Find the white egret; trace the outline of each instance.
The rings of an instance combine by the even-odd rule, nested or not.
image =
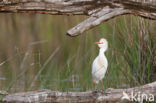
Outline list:
[[[97,42],[95,43],[99,45],[97,46],[101,49],[99,49],[99,54],[95,59],[93,62],[92,67],[92,73],[94,85],[94,88],[96,88],[96,84],[100,83],[98,82],[101,81],[101,85],[102,89],[104,89],[103,85],[103,81],[102,80],[104,77],[107,70],[108,64],[107,57],[106,59],[105,52],[108,48],[108,43],[106,39],[102,38],[101,38],[99,42]]]

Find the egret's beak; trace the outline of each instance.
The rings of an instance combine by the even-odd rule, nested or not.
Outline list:
[[[103,44],[100,42],[96,42],[96,44]]]

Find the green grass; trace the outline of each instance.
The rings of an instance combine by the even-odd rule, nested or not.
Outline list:
[[[154,28],[151,23],[152,21],[143,20],[143,19],[131,16],[126,16],[118,17],[102,24],[99,26],[82,34],[81,36],[73,38],[69,37],[65,34],[67,30],[82,20],[85,17],[79,16],[81,17],[51,16],[39,15],[35,16],[25,15],[20,15],[12,16],[8,17],[8,15],[1,15],[1,20],[0,28],[2,28],[0,35],[0,63],[6,61],[4,64],[0,66],[0,78],[3,77],[7,80],[0,80],[0,88],[3,90],[8,90],[9,92],[26,91],[41,89],[49,89],[63,91],[84,91],[93,89],[93,85],[91,71],[91,66],[93,61],[98,54],[98,48],[94,43],[103,37],[107,39],[109,43],[109,48],[106,54],[109,63],[108,70],[104,79],[104,88],[126,88],[134,86],[140,85],[151,82],[154,69],[152,65],[153,61],[152,62],[154,47],[154,32],[156,32],[153,28]],[[7,29],[7,25],[12,25],[12,18],[17,27],[12,26]],[[29,54],[24,60],[25,54],[29,50]],[[57,48],[59,48],[57,52],[54,53]],[[30,46],[31,43],[35,43],[35,44]],[[14,31],[18,29],[18,32]],[[36,43],[37,40],[40,43]],[[21,68],[22,63],[23,67]]]

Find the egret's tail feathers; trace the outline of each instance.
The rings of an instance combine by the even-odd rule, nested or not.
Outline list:
[[[95,83],[98,84],[100,82],[96,80]]]
[[[100,81],[95,78],[93,78],[93,82],[97,84],[100,83],[98,82]]]
[[[97,84],[100,82],[98,81],[94,82]]]

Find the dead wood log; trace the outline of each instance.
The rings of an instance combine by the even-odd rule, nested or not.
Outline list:
[[[92,28],[102,23],[103,22],[108,20],[112,18],[120,15],[131,14],[149,19],[156,20],[156,0],[0,0],[0,13],[38,13],[56,15],[86,15],[90,17],[71,29],[67,31],[67,34],[71,36],[77,36],[77,35],[82,33],[87,30]]]
[[[122,103],[122,101],[126,101],[123,98],[123,94],[125,97],[125,92],[127,96],[128,94],[129,100],[127,98],[127,101],[133,101],[132,103],[135,101],[134,99],[133,97],[131,97],[133,91],[133,94],[135,94],[139,95],[135,97],[136,100],[140,94],[140,99],[140,100],[144,100],[147,98],[143,98],[142,99],[141,94],[145,94],[148,96],[152,95],[154,96],[149,98],[152,98],[154,101],[154,97],[156,97],[156,82],[154,82],[138,87],[131,88],[125,89],[108,89],[104,91],[100,90],[93,91],[79,92],[61,92],[57,91],[45,90],[36,91],[20,93],[11,94],[4,96],[2,102],[5,103],[44,103],[61,102],[65,103],[72,102],[82,102],[84,103],[89,102],[94,102],[111,103]]]

